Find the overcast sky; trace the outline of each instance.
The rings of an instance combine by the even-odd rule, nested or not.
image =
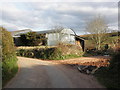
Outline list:
[[[2,12],[0,15],[1,16],[0,21],[0,25],[3,26],[9,30],[7,31],[12,31],[26,29],[31,29],[37,31],[49,30],[55,26],[57,25],[62,26],[66,28],[72,28],[78,34],[85,34],[86,32],[84,31],[85,29],[86,22],[96,16],[100,14],[101,15],[104,17],[110,29],[114,29],[118,30],[118,1],[120,0],[89,0],[92,2],[88,2],[88,0],[80,0],[82,1],[76,0],[63,0],[51,0],[48,2],[40,0],[29,0],[29,2],[26,0],[18,2],[17,0],[14,0],[14,2],[8,2],[8,0],[4,0],[4,1],[0,3],[0,12]]]

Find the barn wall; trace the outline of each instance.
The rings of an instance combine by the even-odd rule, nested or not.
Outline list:
[[[47,40],[47,44],[48,46],[52,46],[56,45],[61,42],[64,43],[71,44],[75,44],[75,37],[69,34],[74,34],[72,35],[76,34],[70,29],[63,29],[61,32],[57,33],[50,33],[46,34],[46,36],[48,39]]]
[[[48,37],[47,42],[48,47],[49,46],[53,46],[58,44],[60,40],[59,39],[59,33],[48,33],[50,34],[46,34],[47,39]]]
[[[60,38],[61,42],[71,44],[75,44],[75,36],[73,36],[75,33],[70,29],[63,29],[61,32]],[[72,33],[73,35],[71,35]]]

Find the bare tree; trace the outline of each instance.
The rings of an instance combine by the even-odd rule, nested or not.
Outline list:
[[[53,30],[57,30],[55,31],[60,30],[64,29],[64,27],[59,25],[55,25],[53,28]]]
[[[86,31],[87,32],[90,34],[91,34],[90,37],[96,45],[96,49],[100,50],[101,48],[101,44],[104,43],[107,38],[107,34],[106,34],[108,30],[108,28],[107,23],[106,23],[104,18],[100,16],[96,16],[98,17],[95,17],[91,20],[87,22]]]

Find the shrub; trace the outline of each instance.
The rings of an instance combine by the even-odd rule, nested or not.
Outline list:
[[[61,43],[56,47],[59,48],[61,51],[63,56],[64,55],[81,55],[82,57],[83,53],[82,48],[80,46],[76,45],[68,44],[66,45],[62,43]]]
[[[21,34],[20,40],[21,40],[23,45],[26,46],[35,46],[42,45],[46,45],[46,39],[45,34],[38,34],[35,32],[29,32],[26,34]]]
[[[111,60],[110,61],[109,69],[113,72],[118,73],[120,74],[118,71],[119,69],[120,71],[120,51],[119,51],[113,55]]]
[[[60,49],[59,51],[57,48],[42,48],[36,49],[38,48],[34,49],[30,49],[28,50],[22,49],[16,51],[18,52],[16,52],[18,56],[22,56],[34,58],[48,59],[56,59],[60,57],[61,55]]]
[[[17,71],[17,60],[16,56],[15,51],[13,40],[12,36],[11,38],[11,33],[6,30],[5,28],[1,27],[0,28],[2,31],[2,69],[3,67],[2,72],[3,85],[11,78],[12,78]]]

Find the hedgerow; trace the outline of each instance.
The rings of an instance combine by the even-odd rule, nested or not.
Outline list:
[[[1,27],[0,26],[0,30],[2,31],[2,74],[3,86],[4,86],[6,82],[12,78],[14,76],[18,69],[17,64],[17,60],[14,46],[13,39],[10,32],[8,32],[5,28]]]
[[[28,57],[32,58],[45,59],[54,60],[58,60],[72,58],[79,57],[83,55],[84,53],[80,48],[74,45],[64,45],[62,44],[55,47],[53,47],[49,48],[51,47],[47,48],[48,47],[44,48],[39,48],[27,49],[23,48],[25,49],[18,49],[16,53],[17,53],[18,56]]]
[[[109,67],[102,67],[99,69],[98,70],[95,74],[95,75],[101,83],[102,84],[106,86],[108,88],[115,88],[119,89],[120,87],[120,76],[119,78],[120,74],[120,71],[119,73],[120,67],[120,50],[117,51],[119,52],[116,52],[113,56],[112,54],[112,58],[111,58]]]

